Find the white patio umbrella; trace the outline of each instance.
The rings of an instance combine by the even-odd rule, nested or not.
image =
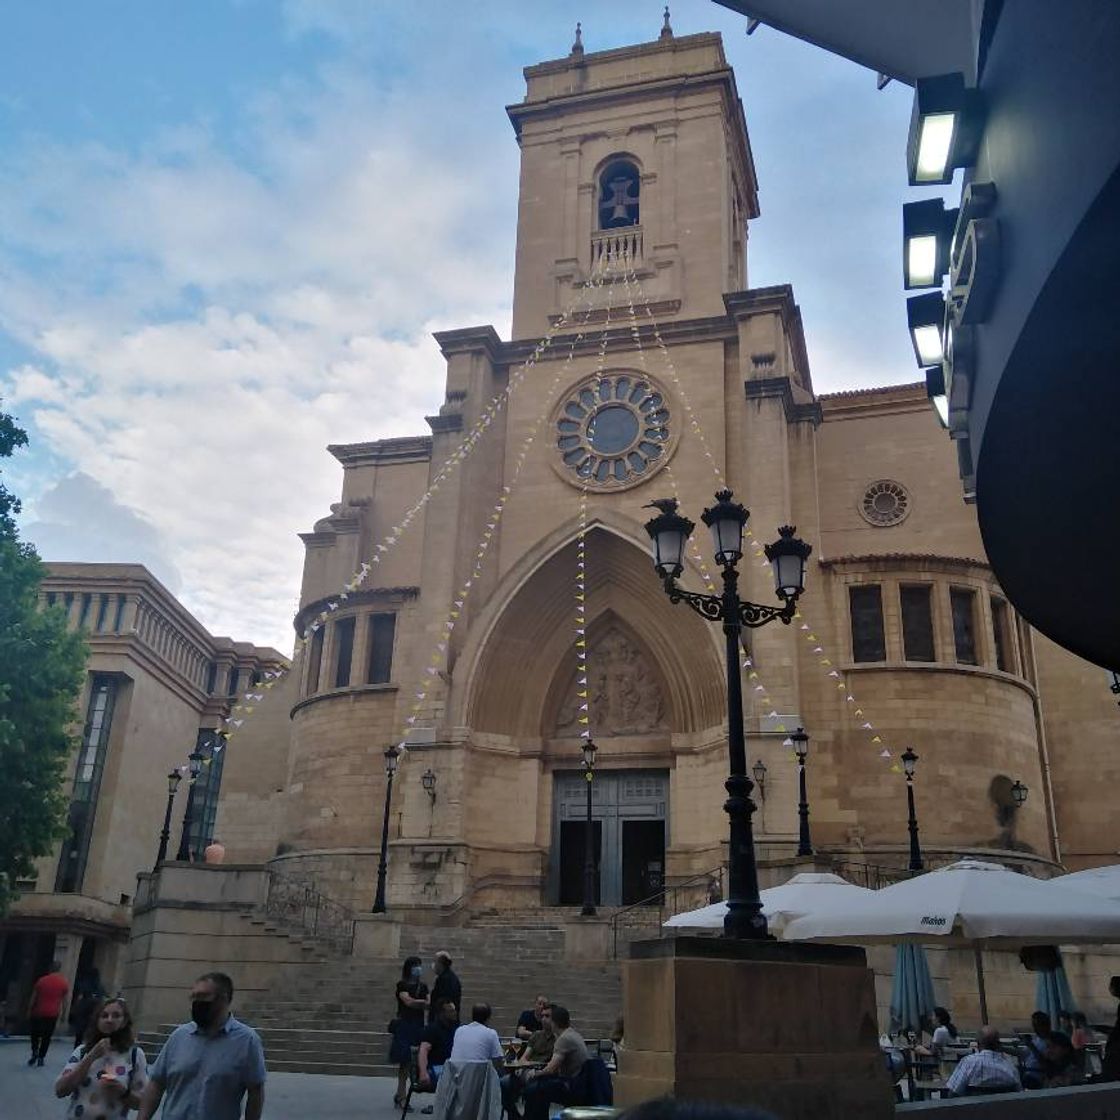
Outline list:
[[[982,1019],[988,1022],[981,954],[982,947],[1017,947],[1025,944],[1120,943],[1120,903],[1086,894],[1071,888],[1060,892],[1048,883],[1010,870],[1002,865],[972,860],[964,860],[862,896],[847,896],[842,906],[796,918],[784,928],[784,939],[863,944],[907,941],[969,945],[974,949]]]
[[[870,895],[875,892],[855,885],[835,874],[806,872],[794,876],[784,884],[760,891],[764,912],[773,933],[780,934],[786,923],[796,916],[827,911],[837,902],[861,895]],[[727,902],[719,902],[671,917],[663,926],[672,928],[722,929],[727,911]]]
[[[1049,881],[1052,885],[1064,888],[1071,888],[1106,899],[1120,900],[1120,865],[1109,865],[1071,873],[1056,877]]]

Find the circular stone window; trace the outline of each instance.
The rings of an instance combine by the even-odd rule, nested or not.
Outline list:
[[[666,394],[647,377],[633,373],[611,372],[591,376],[569,392],[556,409],[553,422],[558,460],[555,464],[562,475],[574,484],[595,489],[620,489],[635,485],[656,471],[667,458],[674,435]]]
[[[886,527],[898,524],[908,515],[910,507],[910,496],[905,487],[893,480],[879,480],[868,486],[859,504],[860,511],[865,520],[878,527]]]

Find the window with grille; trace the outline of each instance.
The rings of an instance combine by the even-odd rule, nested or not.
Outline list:
[[[935,662],[935,649],[930,585],[911,585],[900,587],[900,600],[904,653],[904,660]]]
[[[877,585],[857,585],[849,587],[849,591],[853,660],[857,662],[885,661],[886,657],[881,588]]]
[[[203,859],[205,849],[213,840],[225,754],[224,750],[213,752],[214,733],[208,730],[199,732],[198,746],[206,758],[195,784],[193,816],[189,842],[193,857],[197,860]]]
[[[67,823],[68,833],[63,845],[57,870],[55,890],[61,893],[80,893],[86,867],[117,692],[117,677],[110,674],[96,674],[92,677],[86,716],[73,784]]]

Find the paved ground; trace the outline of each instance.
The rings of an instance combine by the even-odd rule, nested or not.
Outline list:
[[[396,1084],[395,1079],[311,1075],[291,1073],[270,1073],[267,1084],[264,1120],[390,1120],[401,1115],[391,1106]],[[58,1120],[66,1114],[65,1102],[54,1097],[53,1084],[71,1052],[70,1045],[56,1040],[43,1068],[30,1068],[25,1064],[29,1054],[28,1040],[21,1039],[0,1040],[0,1120]]]

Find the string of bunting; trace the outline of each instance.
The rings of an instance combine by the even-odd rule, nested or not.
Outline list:
[[[844,693],[844,702],[849,708],[861,731],[866,733],[870,744],[875,747],[880,758],[889,761],[894,757],[848,684],[827,654],[821,639],[804,619],[800,609],[793,615],[803,639],[812,647],[811,651],[829,679],[836,682],[836,691]],[[670,378],[679,395],[691,428],[698,438],[702,450],[721,488],[725,485],[722,472],[712,452],[702,426],[689,401],[642,286],[640,277],[631,269],[627,274],[627,294],[632,280],[652,329],[653,336]],[[763,703],[769,700],[769,695],[749,655],[742,666],[748,669],[748,680],[752,682],[757,701]],[[759,566],[769,571],[771,564],[753,531],[748,526],[744,535]],[[634,327],[632,334],[639,346],[640,360],[644,360],[644,352],[640,349],[640,333]],[[771,704],[768,718],[778,718],[778,713]],[[788,727],[779,723],[774,730],[788,732]],[[902,772],[898,763],[892,763],[891,772]],[[783,744],[792,750],[793,742],[787,738]]]
[[[506,385],[487,403],[479,418],[441,467],[424,493],[405,513],[354,572],[342,588],[308,624],[296,640],[292,661],[287,667],[265,672],[260,682],[238,697],[227,716],[221,718],[217,729],[220,740],[212,752],[218,754],[242,727],[255,708],[285,675],[293,671],[315,634],[351,595],[356,592],[397,543],[444,483],[468,457],[509,400],[513,393],[552,345],[556,335],[580,314],[586,319],[593,309],[595,294],[602,288],[603,275],[601,271],[593,275],[583,294],[559,315],[525,362],[514,371]]]
[[[577,665],[576,677],[578,706],[578,721],[581,738],[587,739],[591,738],[588,683],[586,593],[587,490],[583,487],[580,494],[578,529],[576,544],[576,571],[574,601],[575,609],[575,650]]]
[[[752,707],[768,711],[768,718],[779,718],[766,686],[757,670],[750,655],[744,650],[740,668],[747,672],[752,691]],[[631,321],[631,334],[638,356],[639,365],[646,376],[650,376],[647,357],[638,327],[629,270],[626,276],[626,289]],[[695,533],[688,538],[689,550],[709,593],[718,595],[718,587],[697,543]],[[692,426],[701,441],[701,445],[719,483],[723,485],[722,473],[709,448],[701,426],[692,414]],[[678,503],[682,500],[679,485],[671,463],[667,463],[664,469]],[[784,723],[779,723],[775,727],[775,731],[788,735],[788,729]],[[792,750],[794,745],[792,739],[787,738],[783,744]],[[687,398],[681,388],[682,403]],[[662,344],[662,353],[667,356],[667,351]],[[655,330],[655,337],[660,338],[660,332]],[[679,385],[679,379],[674,378],[675,384]]]
[[[545,406],[533,422],[518,451],[510,477],[488,518],[476,550],[474,567],[459,589],[453,600],[453,605],[441,627],[438,640],[425,668],[425,675],[415,693],[409,714],[405,719],[405,730],[396,748],[402,756],[407,754],[407,733],[417,722],[425,706],[434,680],[439,676],[441,663],[445,660],[452,633],[468,600],[471,591],[481,576],[485,559],[506,507],[532,446],[547,415],[548,405],[572,364],[577,346],[586,335],[582,328],[571,340],[567,356],[555,375],[551,384],[542,396]],[[605,360],[610,322],[610,303],[608,299],[598,353],[597,368],[601,373]],[[593,278],[591,287],[601,288],[606,274]],[[589,292],[588,318],[592,300]]]

